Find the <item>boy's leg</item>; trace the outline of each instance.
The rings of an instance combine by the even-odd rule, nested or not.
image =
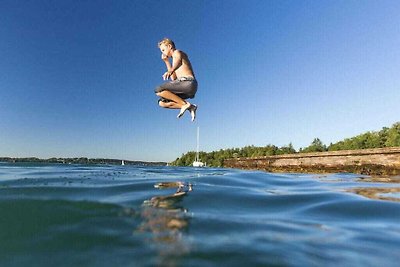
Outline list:
[[[181,106],[178,108],[180,108],[187,103],[181,98],[173,93],[167,90],[163,90],[163,91],[156,93],[158,94],[156,95],[161,97],[172,101]]]
[[[177,117],[179,118],[184,114],[186,110],[190,108],[191,104],[187,101],[184,100],[178,96],[167,90],[164,90],[155,94],[158,94],[156,95],[161,97],[172,101],[176,103],[176,107],[181,109],[180,112]]]
[[[168,102],[159,101],[159,106],[164,108],[175,109],[180,109],[181,107],[181,105],[177,104],[178,103],[172,101]]]

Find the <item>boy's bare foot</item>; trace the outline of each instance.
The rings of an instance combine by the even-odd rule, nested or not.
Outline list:
[[[178,118],[182,117],[186,110],[188,110],[191,106],[192,105],[188,102],[186,102],[186,104],[182,106],[178,115],[177,114],[177,118]]]
[[[193,104],[192,104],[189,109],[190,111],[191,116],[191,120],[192,122],[194,121],[196,117],[197,105]]]

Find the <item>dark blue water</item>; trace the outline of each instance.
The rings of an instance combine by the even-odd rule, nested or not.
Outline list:
[[[242,266],[348,266],[398,266],[400,258],[400,195],[399,178],[377,178],[348,174],[317,175],[295,174],[276,174],[228,169],[156,167],[52,165],[11,164],[0,163],[0,266]]]

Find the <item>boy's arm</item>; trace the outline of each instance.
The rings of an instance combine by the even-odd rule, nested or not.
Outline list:
[[[182,55],[180,51],[177,50],[172,54],[173,64],[171,68],[171,64],[169,62],[165,62],[168,70],[164,75],[167,80],[170,76],[174,81],[177,77],[175,73],[175,70],[179,68],[182,64]]]
[[[163,59],[165,63],[167,68],[167,72],[163,75],[165,81],[165,79],[169,79],[165,77],[167,73],[173,73],[171,74],[170,75],[171,79],[174,80],[177,78],[175,73],[173,72],[172,71],[172,67],[168,59],[168,58],[164,59]]]

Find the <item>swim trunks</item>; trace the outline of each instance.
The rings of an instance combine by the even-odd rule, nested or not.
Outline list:
[[[181,98],[183,99],[194,98],[195,95],[197,91],[198,84],[196,79],[192,77],[180,77],[179,79],[171,81],[168,81],[162,84],[155,89],[155,93],[158,93],[167,90],[175,94]],[[168,102],[163,99],[160,100],[166,102]]]

